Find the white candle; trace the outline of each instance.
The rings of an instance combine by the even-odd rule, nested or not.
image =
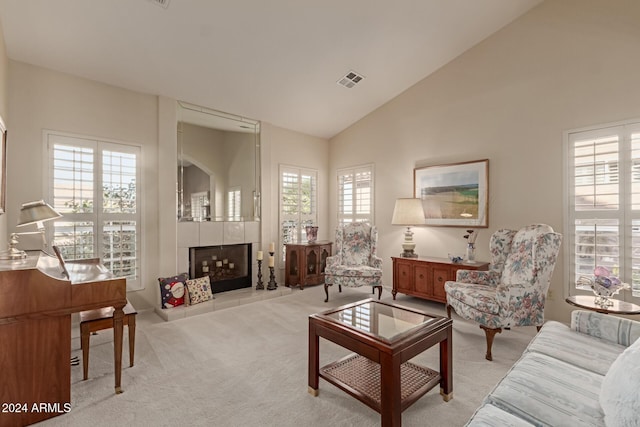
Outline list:
[[[216,267],[222,267],[222,261],[216,261]]]
[[[257,260],[263,260],[263,251],[259,250],[261,251],[257,251]]]
[[[216,255],[212,255],[212,261],[216,261],[217,260],[217,256]]]
[[[223,259],[222,263],[224,264],[228,264],[228,259]]]
[[[234,263],[229,263],[229,269],[234,269]]]
[[[275,252],[275,243],[273,242],[271,242],[269,246],[269,252]]]
[[[274,256],[270,256],[269,258],[269,262],[268,266],[270,267],[274,267],[275,263],[275,261]]]

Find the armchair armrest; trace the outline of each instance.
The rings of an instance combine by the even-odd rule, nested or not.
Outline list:
[[[382,265],[383,261],[382,258],[379,257],[375,255],[372,255],[370,261],[370,266],[374,268],[382,269]]]
[[[571,328],[575,331],[625,346],[629,346],[640,337],[640,322],[601,313],[582,310],[573,310],[571,316]]]
[[[456,277],[456,282],[478,284],[485,285],[496,286],[498,282],[498,274],[493,271],[463,270],[457,270]]]
[[[326,258],[326,260],[325,269],[333,266],[338,265],[341,263],[341,260],[339,255],[334,255]]]
[[[539,291],[528,284],[517,284],[507,285],[501,284],[496,287],[496,298],[504,317],[509,319],[505,326],[541,326],[544,322],[544,311],[545,297],[538,292]]]

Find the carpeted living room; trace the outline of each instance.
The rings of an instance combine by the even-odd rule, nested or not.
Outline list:
[[[507,425],[640,425],[638,370],[640,295],[637,206],[640,87],[637,83],[640,3],[632,0],[413,0],[345,2],[121,0],[97,3],[80,0],[0,0],[0,332],[2,369],[0,425],[212,425],[216,426]]]

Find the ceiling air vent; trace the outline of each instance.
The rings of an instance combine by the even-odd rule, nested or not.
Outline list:
[[[155,4],[160,6],[166,9],[168,8],[170,0],[148,0]]]
[[[337,84],[341,85],[347,88],[352,88],[362,80],[365,78],[361,75],[351,70],[343,77],[339,80],[338,79]]]

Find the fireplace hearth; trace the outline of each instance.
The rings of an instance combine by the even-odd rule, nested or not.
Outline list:
[[[252,286],[251,260],[251,243],[247,244],[217,245],[216,246],[196,247],[189,248],[189,273],[191,278],[197,278],[209,276],[213,294],[232,290],[250,287]]]

